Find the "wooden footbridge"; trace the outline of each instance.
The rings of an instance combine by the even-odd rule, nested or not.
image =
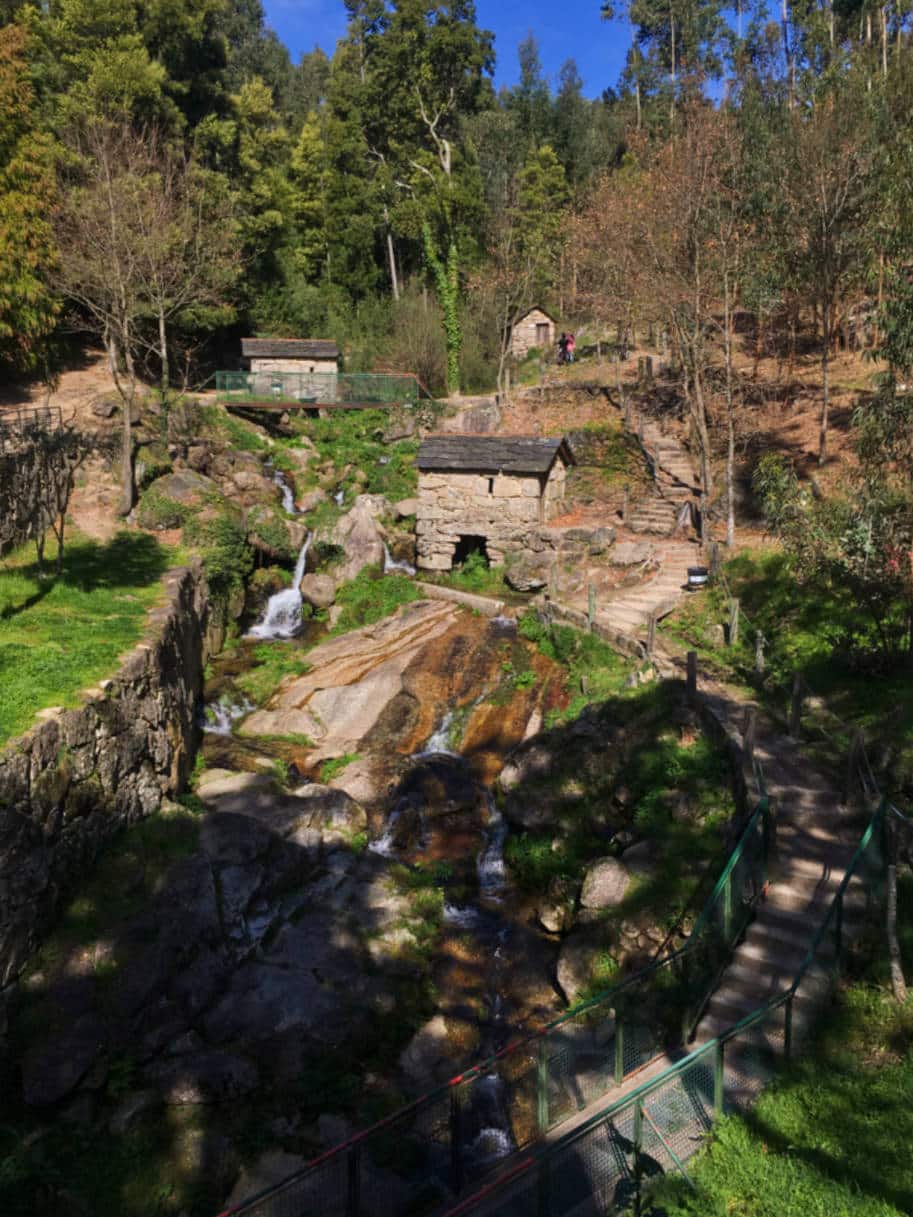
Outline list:
[[[420,400],[431,400],[432,396],[416,375],[411,373],[361,373],[307,372],[297,373],[220,371],[216,375],[216,391],[219,402],[232,407],[277,413],[284,413],[295,410],[356,409],[383,409],[395,407],[415,407]]]

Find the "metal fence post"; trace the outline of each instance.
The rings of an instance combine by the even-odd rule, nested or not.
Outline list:
[[[455,1194],[460,1194],[463,1184],[462,1127],[462,1112],[461,1089],[457,1084],[451,1088],[449,1129],[450,1135],[450,1162],[451,1188]]]
[[[623,1024],[616,1011],[615,1016],[615,1054],[614,1079],[616,1084],[621,1084],[624,1079],[624,1031]]]
[[[726,876],[723,892],[723,921],[724,935],[727,945],[730,945],[732,930],[732,883],[731,873]]]
[[[346,1217],[359,1217],[361,1211],[360,1200],[360,1152],[361,1148],[360,1143],[350,1147],[347,1157],[347,1192]]]
[[[724,1065],[724,1042],[718,1038],[716,1046],[714,1066],[714,1107],[715,1115],[718,1119],[723,1114],[725,1074]]]
[[[591,634],[594,627],[596,608],[596,596],[595,587],[592,583],[588,585],[588,610],[587,614],[588,630]]]
[[[544,1134],[549,1126],[548,1071],[548,1057],[545,1036],[539,1039],[537,1059],[537,1117],[539,1132]]]

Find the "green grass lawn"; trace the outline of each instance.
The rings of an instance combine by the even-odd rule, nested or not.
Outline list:
[[[36,712],[51,705],[76,706],[82,690],[116,671],[119,657],[143,636],[148,608],[164,599],[161,577],[173,560],[173,553],[149,535],[123,532],[106,544],[74,536],[66,547],[61,575],[40,577],[30,547],[14,551],[0,562],[0,744],[31,726]],[[45,566],[52,571],[57,549],[51,548]]]
[[[872,976],[845,989],[822,1028],[813,1050],[765,1093],[745,1117],[728,1117],[717,1125],[711,1143],[688,1168],[697,1189],[693,1193],[683,1181],[668,1179],[654,1196],[654,1212],[669,1217],[900,1217],[913,1211],[913,998],[904,1006],[897,1006],[883,982],[881,963]],[[913,967],[913,883],[909,879],[899,887],[899,922],[904,931],[903,951],[908,979]]]

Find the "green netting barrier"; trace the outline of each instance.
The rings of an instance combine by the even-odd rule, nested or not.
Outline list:
[[[762,796],[685,946],[515,1042],[496,1055],[324,1155],[285,1183],[230,1211],[236,1217],[416,1217],[436,1212],[503,1168],[505,1158],[536,1143],[555,1127],[611,1093],[646,1063],[667,1052],[682,1051],[750,919],[767,880],[773,830],[766,792]],[[622,1142],[601,1137],[592,1152],[604,1170]]]
[[[216,373],[216,389],[218,398],[226,404],[293,408],[297,407],[340,406],[384,407],[415,404],[419,399],[430,396],[414,374],[336,373],[303,373],[239,372],[220,371]]]
[[[831,905],[790,987],[718,1037],[708,1041],[655,1077],[591,1117],[551,1146],[528,1155],[509,1172],[446,1212],[446,1217],[604,1217],[625,1211],[647,1189],[651,1178],[674,1170],[686,1175],[686,1161],[701,1147],[716,1115],[747,1110],[778,1069],[802,1050],[816,1016],[829,999],[846,947],[848,917],[858,929],[880,917],[884,900],[886,863],[884,829],[888,809],[883,802],[872,816]]]

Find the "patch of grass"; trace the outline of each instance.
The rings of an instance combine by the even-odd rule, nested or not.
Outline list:
[[[365,569],[353,580],[341,588],[337,595],[336,602],[343,610],[332,632],[336,636],[372,623],[390,615],[401,606],[421,599],[421,592],[406,575],[382,575],[375,571]]]
[[[854,727],[861,728],[869,741],[876,741],[874,761],[887,769],[893,786],[913,792],[913,683],[903,663],[876,654],[874,628],[846,588],[801,582],[785,553],[772,547],[742,552],[723,566],[728,587],[741,604],[740,638],[735,646],[719,646],[719,627],[729,621],[729,601],[722,581],[685,600],[660,628],[678,644],[696,651],[705,668],[754,691],[776,715],[786,715],[795,671],[800,672],[814,695],[805,701],[802,730],[835,756],[845,757]],[[765,673],[760,677],[755,670],[755,653],[758,630],[764,635]]]
[[[461,565],[448,572],[440,573],[427,576],[427,581],[468,593],[498,597],[503,596],[506,590],[504,575],[504,568],[491,567],[482,552],[472,552]]]
[[[548,626],[541,622],[535,612],[529,611],[521,617],[518,624],[520,636],[535,645],[542,654],[565,668],[567,675],[566,684],[570,700],[565,708],[550,712],[547,721],[549,725],[576,719],[587,705],[610,697],[624,694],[626,681],[635,668],[634,662],[624,658],[595,636],[564,625]]]
[[[348,753],[336,758],[329,759],[321,763],[320,778],[322,783],[328,783],[337,777],[351,764],[360,758],[361,754],[357,753]]]
[[[197,417],[203,429],[231,444],[235,449],[256,454],[263,454],[270,450],[271,445],[255,425],[230,413],[224,407],[208,404],[198,408]]]
[[[162,493],[154,487],[149,487],[141,496],[137,509],[137,519],[141,527],[155,531],[169,530],[181,527],[194,514],[193,509]]]
[[[66,546],[61,576],[42,578],[26,548],[10,553],[0,567],[0,744],[31,725],[35,712],[50,705],[77,706],[83,689],[116,672],[120,656],[143,636],[148,609],[164,600],[161,578],[173,561],[174,553],[150,535],[124,532],[105,544],[74,536]],[[57,550],[49,545],[46,560],[53,563]]]
[[[258,705],[262,705],[268,700],[284,677],[305,675],[310,669],[310,665],[302,653],[301,646],[293,641],[283,641],[275,640],[255,646],[250,654],[255,665],[234,679],[236,687]]]
[[[417,439],[405,439],[391,443],[384,442],[383,436],[391,421],[390,412],[382,410],[332,411],[330,417],[310,420],[302,424],[302,430],[313,442],[321,459],[332,461],[340,472],[340,483],[349,498],[356,485],[356,473],[360,471],[365,476],[358,481],[359,492],[385,495],[392,502],[415,495],[417,488],[417,473],[414,462],[418,447]]]
[[[848,988],[820,1032],[812,1051],[760,1097],[754,1108],[744,1117],[731,1116],[716,1124],[711,1144],[689,1168],[696,1192],[669,1178],[651,1195],[658,1209],[673,1217],[873,1217],[900,1217],[913,1211],[913,1171],[909,1149],[913,1141],[913,1005],[898,1007],[885,990],[863,984]]]

